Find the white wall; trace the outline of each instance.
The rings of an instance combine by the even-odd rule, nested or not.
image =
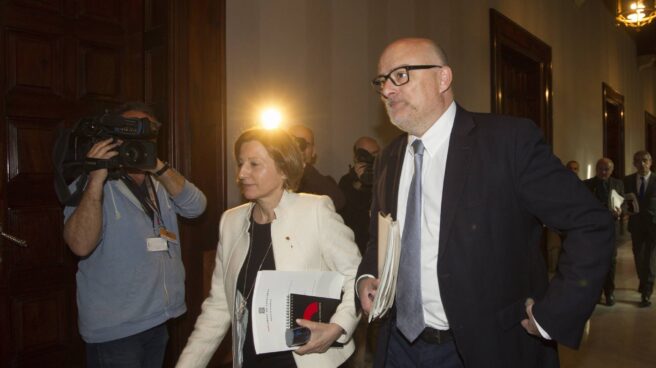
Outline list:
[[[351,159],[351,145],[360,135],[370,135],[386,143],[399,132],[388,123],[381,104],[368,82],[375,75],[378,56],[387,43],[400,37],[419,36],[433,38],[445,48],[454,72],[454,89],[457,101],[466,108],[475,111],[490,111],[489,42],[489,8],[493,7],[551,46],[553,62],[553,134],[554,152],[565,161],[576,158],[584,168],[591,165],[602,155],[601,85],[604,81],[625,97],[627,170],[631,168],[631,155],[644,144],[644,109],[655,113],[656,80],[653,66],[638,70],[634,44],[622,29],[616,27],[611,15],[599,1],[585,1],[579,8],[573,0],[479,0],[460,1],[438,0],[227,0],[227,141],[230,147],[240,132],[256,123],[256,114],[261,106],[272,103],[282,106],[289,123],[303,123],[314,129],[319,158],[316,167],[338,179],[344,174]],[[231,207],[240,201],[236,186],[231,184],[228,189],[228,203]],[[230,161],[229,174],[234,173],[234,163]]]

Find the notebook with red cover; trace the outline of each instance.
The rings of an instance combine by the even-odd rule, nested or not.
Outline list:
[[[288,299],[288,324],[289,328],[294,328],[299,327],[295,319],[303,319],[325,323],[329,323],[332,316],[335,312],[337,307],[342,301],[338,299],[320,297],[290,293]]]

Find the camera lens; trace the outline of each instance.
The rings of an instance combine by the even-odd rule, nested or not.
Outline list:
[[[137,167],[144,162],[145,158],[146,159],[145,155],[146,151],[141,143],[136,141],[128,141],[124,142],[120,149],[119,155],[123,161],[126,166],[132,166]]]

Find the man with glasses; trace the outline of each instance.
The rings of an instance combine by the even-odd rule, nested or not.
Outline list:
[[[302,125],[295,125],[288,128],[288,133],[295,137],[304,159],[305,164],[303,176],[297,192],[302,192],[329,196],[332,200],[336,210],[341,210],[345,204],[345,198],[334,178],[328,175],[321,174],[314,166],[317,156],[315,150],[315,142],[312,130]]]
[[[388,46],[380,57],[377,76],[373,81],[392,123],[405,132],[379,154],[376,163],[373,193],[371,237],[359,270],[356,289],[363,311],[369,313],[377,290],[377,213],[390,214],[399,223],[401,246],[394,305],[380,332],[375,366],[399,367],[418,366],[460,367],[559,367],[556,341],[572,348],[579,345],[585,324],[596,303],[609,266],[612,249],[612,218],[580,181],[568,172],[545,143],[536,124],[526,119],[468,112],[454,102],[452,73],[443,50],[428,39],[401,39]],[[568,233],[557,272],[550,283],[539,243],[543,225]]]
[[[651,305],[650,299],[653,292],[654,283],[656,276],[656,177],[651,173],[652,158],[649,152],[642,150],[634,154],[633,163],[637,172],[624,178],[624,186],[627,193],[634,193],[638,199],[638,212],[630,214],[628,228],[631,235],[635,263],[639,281],[639,291],[641,295],[639,306],[643,308]]]

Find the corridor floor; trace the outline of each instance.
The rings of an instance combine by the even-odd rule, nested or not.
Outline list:
[[[598,304],[590,320],[589,329],[578,351],[560,346],[559,351],[562,368],[656,368],[656,303],[648,308],[638,308],[640,294],[636,291],[638,284],[630,241],[626,241],[618,250],[618,258],[616,278],[616,304],[610,308],[602,304]]]

